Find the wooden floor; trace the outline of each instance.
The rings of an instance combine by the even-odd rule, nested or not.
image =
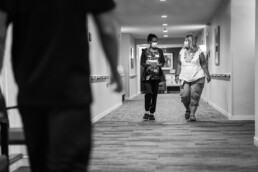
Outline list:
[[[140,97],[135,100],[126,103],[119,109],[97,122],[94,126],[94,146],[92,156],[91,164],[89,168],[89,172],[258,172],[258,148],[254,146],[253,140],[254,134],[254,121],[231,121],[219,118],[217,121],[213,115],[212,120],[202,121],[199,115],[199,121],[195,122],[188,122],[180,120],[165,120],[164,115],[161,120],[151,121],[141,121],[143,111],[134,112],[134,109],[143,108],[143,103],[138,103],[144,98]],[[169,97],[160,96],[159,104],[167,104],[167,108],[174,108],[164,100]],[[129,115],[135,116],[133,121],[120,112],[125,112]],[[209,104],[201,104],[202,109]],[[131,103],[136,107],[132,110]],[[198,111],[199,114],[206,113]],[[205,109],[212,109],[209,106]],[[134,119],[138,116],[138,121]],[[178,112],[183,113],[180,109]],[[132,113],[139,113],[137,115]]]
[[[158,103],[156,117],[156,121],[142,121],[142,117],[144,112],[143,105],[143,96],[141,95],[133,100],[127,101],[119,108],[94,124],[93,137],[94,141],[89,171],[92,172],[258,172],[258,148],[254,146],[253,140],[254,134],[254,121],[230,121],[217,111],[204,102],[201,102],[197,112],[197,122],[188,122],[184,120],[184,109],[177,94],[166,94],[158,96]],[[29,172],[27,167],[21,172]]]

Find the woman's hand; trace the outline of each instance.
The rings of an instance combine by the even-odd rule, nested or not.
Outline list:
[[[211,77],[208,73],[208,75],[206,75],[206,79],[208,83],[211,81]]]
[[[180,82],[179,75],[176,75],[175,77],[175,81],[178,85]]]

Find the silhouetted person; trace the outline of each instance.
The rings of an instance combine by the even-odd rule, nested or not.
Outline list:
[[[89,50],[87,37],[88,33],[86,25],[87,17],[87,13],[92,13],[94,19],[96,23],[105,52],[112,71],[112,81],[117,84],[116,91],[121,91],[122,87],[119,73],[117,72],[118,48],[117,34],[114,24],[114,20],[111,14],[111,10],[115,7],[113,0],[4,0],[0,0],[0,62],[2,68],[6,29],[9,24],[13,24],[12,37],[12,63],[15,80],[19,88],[18,97],[18,104],[23,124],[32,172],[85,172],[88,164],[91,147],[91,129],[90,106],[92,99],[90,84]]]
[[[176,77],[176,82],[181,84],[180,85],[180,92],[181,98],[185,108],[186,108],[185,116],[185,120],[196,121],[195,113],[199,105],[199,101],[202,93],[205,82],[205,75],[209,83],[211,79],[208,69],[206,60],[204,55],[201,49],[197,47],[196,42],[192,35],[186,35],[184,43],[184,47],[181,49],[178,61],[178,65]]]
[[[162,49],[158,48],[157,45],[158,41],[158,37],[154,34],[149,34],[147,40],[150,45],[148,48],[142,50],[141,59],[141,65],[143,68],[142,77],[141,75],[141,80],[145,86],[145,113],[143,117],[144,120],[155,120],[154,114],[156,110],[156,104],[159,86],[159,82],[163,79],[164,81],[164,76],[163,72],[161,68],[162,67],[164,66],[165,61]]]

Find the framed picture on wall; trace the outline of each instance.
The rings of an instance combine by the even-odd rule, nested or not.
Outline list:
[[[215,43],[215,65],[218,66],[220,65],[220,26],[218,26],[214,29]]]
[[[132,48],[131,47],[130,52],[131,65],[131,69],[135,68],[134,67],[134,49]]]
[[[165,62],[164,67],[161,68],[164,70],[169,70],[173,69],[173,53],[164,53]]]

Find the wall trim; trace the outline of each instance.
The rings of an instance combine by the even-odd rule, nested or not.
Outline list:
[[[99,114],[94,117],[93,116],[92,123],[96,123],[98,121],[102,118],[109,114],[109,113],[113,111],[119,107],[122,106],[123,103],[121,102],[111,107],[103,112]]]
[[[231,114],[227,112],[223,109],[212,102],[210,101],[206,101],[208,100],[204,98],[202,99],[208,103],[208,104],[221,113],[225,116],[230,120],[255,120],[255,115],[231,115]]]
[[[230,115],[229,118],[229,120],[250,120],[254,121],[255,120],[255,116],[253,115],[233,115],[235,116]]]
[[[258,137],[254,137],[254,145],[258,147]]]
[[[130,79],[133,79],[137,77],[137,75],[135,74],[130,74]]]
[[[231,115],[223,109],[212,102],[210,101],[206,101],[208,104],[221,113],[229,119],[229,118]]]
[[[125,97],[125,100],[131,100],[138,96],[140,94],[135,94],[129,97]]]

